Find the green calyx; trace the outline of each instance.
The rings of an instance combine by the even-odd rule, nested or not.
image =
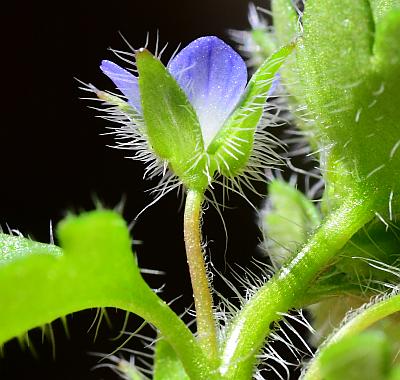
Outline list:
[[[242,174],[248,163],[250,157],[254,152],[254,141],[256,129],[259,123],[263,113],[265,103],[274,78],[279,69],[294,48],[294,44],[290,44],[282,48],[270,56],[251,78],[242,101],[236,110],[225,123],[208,148],[208,153],[213,156],[217,167],[220,173],[227,177],[233,177]]]
[[[147,141],[149,150],[154,154],[161,165],[167,166],[187,188],[203,193],[212,181],[215,175],[220,174],[232,178],[244,172],[254,151],[253,149],[256,130],[261,118],[271,85],[277,72],[284,61],[293,49],[294,45],[287,45],[268,58],[251,79],[241,101],[234,112],[226,121],[207,148],[204,144],[200,123],[193,107],[182,89],[159,59],[145,49],[139,50],[136,54],[136,64],[139,74],[139,86],[143,113],[140,124],[136,122],[138,116],[136,111],[121,99],[105,93],[101,92],[97,95],[108,103],[113,105],[137,124],[143,125],[139,131]]]
[[[206,161],[202,157],[204,150],[204,145],[200,125],[196,114],[186,95],[159,59],[144,48],[136,53],[136,63],[139,73],[139,86],[141,96],[146,135],[150,147],[156,156],[161,160],[167,162],[171,169],[188,188],[204,191],[208,184],[208,179],[205,170]]]

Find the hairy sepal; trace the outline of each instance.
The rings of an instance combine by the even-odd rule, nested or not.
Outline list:
[[[400,58],[398,44],[400,29],[399,19],[396,11],[388,12],[375,26],[372,10],[368,1],[358,1],[346,0],[339,3],[333,0],[321,1],[309,0],[304,15],[304,36],[298,50],[297,59],[307,105],[318,127],[317,138],[322,157],[323,169],[329,193],[329,187],[334,186],[334,195],[339,199],[333,203],[335,207],[347,197],[349,192],[368,193],[381,201],[376,204],[377,210],[387,210],[390,192],[396,194],[399,188],[397,179],[400,173],[400,155],[396,148],[400,140],[400,130],[397,123],[400,118],[400,109],[394,100],[400,97],[400,79],[398,75],[400,68]],[[392,206],[400,200],[395,194]]]
[[[233,177],[242,173],[246,167],[249,159],[253,151],[254,135],[258,124],[263,114],[265,104],[270,87],[277,72],[289,54],[293,51],[294,45],[287,45],[279,50],[270,57],[264,63],[256,72],[252,77],[247,87],[246,92],[240,104],[221,129],[208,148],[207,153],[213,156],[222,174],[228,177]]]
[[[139,86],[142,103],[143,115],[146,128],[146,135],[151,148],[159,159],[167,161],[173,171],[188,188],[203,191],[208,185],[208,177],[204,174],[205,168],[205,160],[196,161],[204,152],[204,144],[200,124],[193,108],[184,92],[159,59],[145,49],[141,49],[136,54],[136,63],[139,73]]]
[[[126,115],[136,124],[140,124],[141,123],[137,121],[142,119],[141,118],[141,117],[135,108],[133,107],[127,102],[123,100],[119,97],[103,91],[98,91],[96,94],[98,98],[102,100],[107,104],[117,107],[120,111]],[[144,133],[146,132],[144,131],[140,131]]]

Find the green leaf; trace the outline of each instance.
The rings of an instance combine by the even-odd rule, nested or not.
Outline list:
[[[60,223],[57,230],[62,249],[49,245],[40,244],[21,238],[1,236],[1,257],[5,258],[0,266],[0,343],[21,335],[30,329],[49,323],[62,316],[88,308],[105,307],[115,307],[135,313],[157,327],[179,355],[188,373],[198,379],[210,379],[208,363],[193,335],[185,325],[164,301],[160,299],[144,281],[131,250],[131,239],[126,224],[120,215],[112,211],[100,210],[76,216],[70,216]]]
[[[293,256],[298,248],[306,241],[308,236],[320,223],[320,216],[318,210],[308,198],[290,184],[279,180],[274,180],[269,185],[269,203],[266,210],[262,211],[263,218],[262,222],[266,248],[275,266],[281,266],[285,261]]]
[[[321,367],[321,377],[326,380],[355,380],[364,379],[385,380],[389,371],[390,359],[390,347],[384,334],[377,331],[372,331],[349,337],[331,346],[323,352],[320,359]]]
[[[139,85],[142,102],[143,114],[145,122],[147,138],[153,151],[160,159],[168,162],[174,172],[187,187],[202,192],[207,187],[208,181],[203,172],[205,168],[205,161],[200,161],[197,165],[193,165],[198,157],[204,152],[204,144],[200,125],[196,114],[186,95],[159,59],[144,48],[136,53],[136,63],[139,73]]]
[[[388,378],[386,379],[389,380],[400,380],[400,365],[394,367],[390,373]]]
[[[345,273],[353,282],[358,283],[365,280],[365,284],[373,288],[373,284],[369,284],[371,279],[397,284],[400,276],[400,268],[396,268],[400,257],[399,250],[399,245],[398,226],[394,224],[388,228],[377,217],[361,229],[352,238],[342,249],[338,254],[338,259],[334,266],[341,272]]]
[[[400,297],[399,288],[395,288],[390,292],[382,295],[354,310],[349,314],[339,328],[334,331],[319,348],[314,357],[310,362],[304,375],[303,380],[331,379],[323,375],[322,371],[331,376],[338,374],[343,374],[343,371],[349,371],[350,363],[356,368],[361,377],[348,377],[354,373],[350,372],[343,378],[349,379],[368,378],[375,379],[374,374],[378,374],[377,380],[382,372],[387,373],[389,364],[392,360],[391,355],[395,355],[398,350],[398,341],[392,338],[393,330],[398,336],[398,321],[394,318],[400,310]],[[381,330],[368,331],[366,336],[364,332],[372,326]],[[369,369],[371,375],[364,376],[363,368]],[[379,335],[383,335],[383,331],[387,331],[383,340]],[[338,357],[336,363],[332,362],[334,356]],[[389,344],[389,350],[385,347]],[[336,376],[330,378],[336,380]],[[342,354],[344,359],[339,358]],[[349,350],[348,354],[344,353]],[[358,339],[366,339],[361,341]]]
[[[400,9],[400,0],[369,0],[372,10],[374,17],[375,22],[377,23],[390,11],[396,9]]]
[[[125,224],[120,216],[110,211],[98,211],[84,214],[79,217],[69,217],[59,226],[58,231],[63,250],[55,246],[37,243],[21,238],[2,236],[1,257],[8,257],[7,262],[0,267],[0,303],[2,312],[0,314],[0,342],[16,337],[30,329],[50,322],[69,313],[88,308],[115,305],[116,298],[132,300],[139,314],[153,302],[151,289],[144,283],[130,248],[130,237]]]
[[[170,344],[160,337],[156,344],[155,351],[154,372],[154,376],[153,380],[190,380],[186,373],[181,362],[173,349]]]
[[[40,255],[46,255],[50,256],[57,257],[62,255],[62,250],[58,247],[54,245],[49,244],[45,244],[33,241],[29,239],[19,236],[14,236],[6,234],[0,234],[0,267],[9,263],[17,260],[22,259],[28,256],[37,254]]]
[[[248,85],[243,99],[240,105],[232,115],[226,122],[208,148],[207,153],[213,156],[216,163],[216,167],[220,168],[220,173],[228,177],[232,177],[242,173],[248,162],[249,158],[253,151],[254,139],[254,135],[258,124],[262,116],[265,102],[268,96],[268,91],[277,72],[287,57],[292,51],[294,47],[293,44],[282,48],[265,61],[252,77]],[[235,146],[234,151],[231,145]]]
[[[307,105],[318,127],[317,138],[320,150],[323,154],[323,168],[328,188],[326,201],[332,201],[333,209],[347,197],[349,192],[354,191],[359,194],[366,192],[377,198],[376,209],[380,212],[387,212],[389,201],[393,201],[393,209],[398,208],[399,202],[398,192],[399,186],[397,179],[400,173],[400,155],[396,153],[400,138],[400,130],[397,123],[400,118],[400,108],[396,102],[400,95],[400,78],[398,74],[400,69],[399,40],[399,19],[396,11],[388,12],[375,26],[371,7],[367,0],[358,1],[346,0],[339,2],[332,0],[321,1],[311,0],[307,2],[304,17],[304,36],[298,50],[298,66]],[[394,197],[389,196],[393,191]]]

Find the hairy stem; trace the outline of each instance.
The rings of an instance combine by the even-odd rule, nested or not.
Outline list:
[[[216,361],[218,351],[216,333],[216,325],[213,313],[213,301],[210,289],[201,243],[201,229],[200,225],[201,217],[201,206],[203,199],[203,194],[193,190],[188,190],[184,216],[184,235],[186,251],[194,297],[196,312],[197,327],[199,343],[205,352],[212,361]]]
[[[140,313],[128,303],[124,301],[115,303],[112,305],[123,310],[131,311],[139,315],[147,321],[156,326],[162,336],[171,344],[181,361],[187,374],[192,378],[198,380],[207,380],[214,379],[211,366],[199,344],[196,341],[194,336],[181,320],[177,318],[175,314],[166,303],[160,301],[154,293],[154,302],[149,309],[142,310]]]
[[[257,292],[239,313],[233,321],[229,329],[225,343],[220,371],[224,379],[245,379],[250,378],[256,363],[256,357],[270,331],[270,323],[281,319],[281,313],[285,312],[295,306],[298,300],[307,289],[315,277],[329,262],[340,248],[367,222],[373,217],[373,200],[355,196],[350,198],[329,217],[319,228],[294,258]]]
[[[319,360],[323,351],[332,345],[340,341],[341,339],[358,334],[376,322],[392,314],[400,311],[400,294],[398,290],[397,294],[392,295],[391,297],[385,298],[367,308],[354,317],[340,328],[321,346],[316,355],[310,364],[302,380],[321,380],[320,367],[320,362]]]

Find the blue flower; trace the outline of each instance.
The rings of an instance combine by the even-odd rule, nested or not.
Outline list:
[[[160,183],[174,183],[174,187],[182,183],[188,188],[203,192],[221,175],[232,182],[233,186],[241,189],[237,179],[244,179],[246,186],[250,179],[264,180],[264,170],[280,160],[272,148],[278,143],[265,128],[270,125],[268,117],[263,118],[264,107],[277,71],[294,46],[284,47],[266,60],[248,82],[247,69],[243,59],[229,46],[217,37],[209,36],[196,39],[175,56],[166,67],[146,49],[134,50],[137,75],[108,60],[102,61],[101,69],[114,83],[126,101],[110,94],[95,90],[97,96],[107,104],[107,118],[120,124],[116,131],[118,147],[136,150],[135,158],[147,163],[146,174],[150,177],[162,174],[166,177]]]
[[[247,68],[242,58],[228,45],[218,38],[213,36],[199,38],[192,42],[171,60],[167,67],[170,73],[175,79],[185,93],[196,112],[201,128],[205,148],[207,148],[227,119],[237,106],[245,90],[247,82]],[[127,99],[129,104],[140,114],[142,112],[138,78],[128,71],[108,60],[103,60],[100,68],[114,83]]]

